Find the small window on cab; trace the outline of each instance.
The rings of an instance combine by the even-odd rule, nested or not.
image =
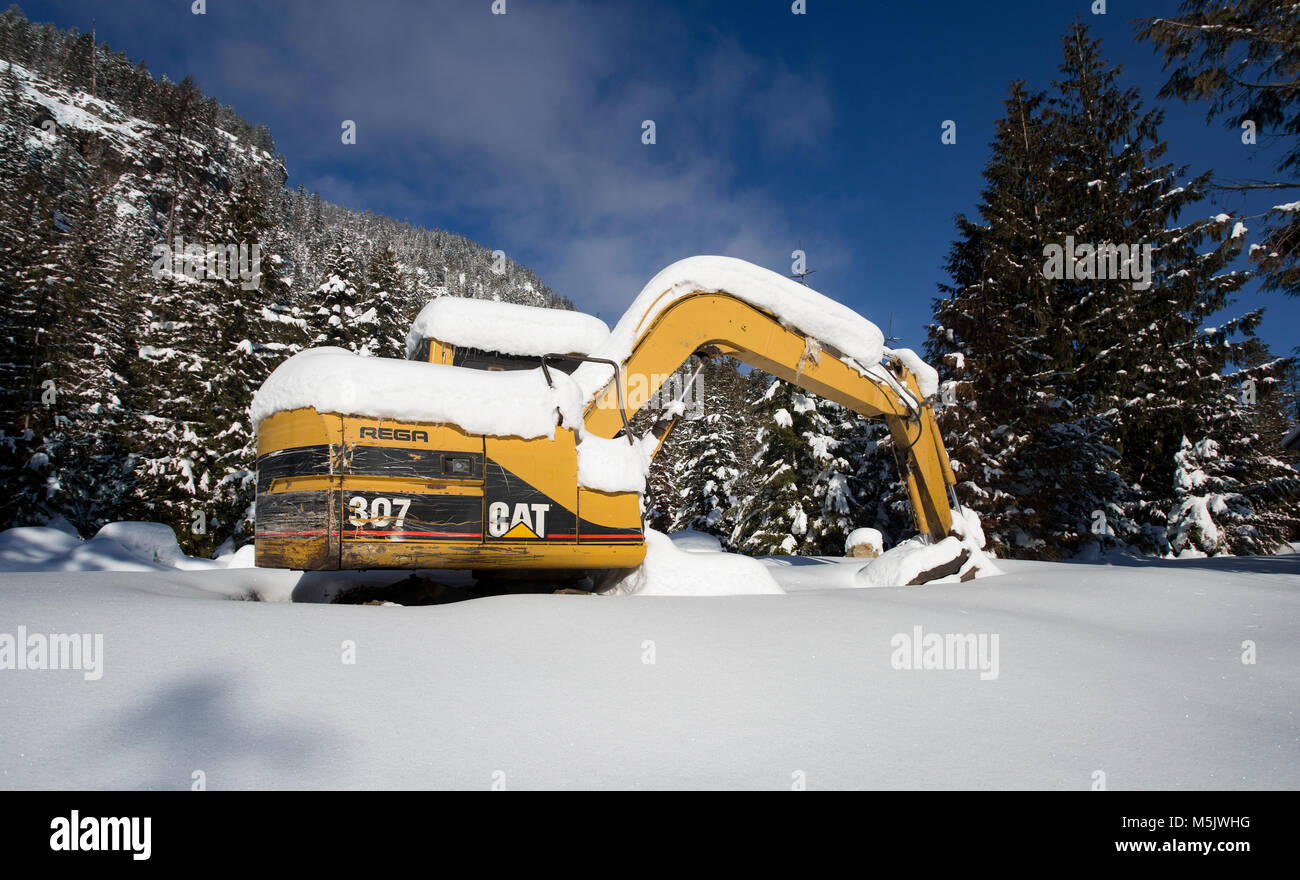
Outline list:
[[[431,361],[431,340],[428,338],[423,338],[411,358],[414,361],[427,363]]]

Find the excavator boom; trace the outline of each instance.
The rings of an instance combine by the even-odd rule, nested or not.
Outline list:
[[[644,329],[623,368],[625,376],[636,376],[646,393],[629,397],[629,419],[635,412],[638,401],[651,399],[662,383],[692,355],[710,356],[728,355],[869,418],[883,418],[898,449],[904,453],[903,468],[918,530],[939,541],[953,529],[949,489],[956,484],[933,414],[931,403],[924,399],[914,375],[900,360],[867,372],[846,362],[835,352],[730,293],[697,291],[673,301]],[[599,436],[613,436],[623,425],[616,399],[617,390],[612,383],[586,410],[585,429]]]

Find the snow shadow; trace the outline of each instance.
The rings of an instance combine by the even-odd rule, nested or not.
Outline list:
[[[352,603],[369,599],[387,599],[405,605],[445,604],[477,597],[470,589],[475,583],[469,572],[434,570],[380,570],[353,571],[315,571],[301,572],[291,592],[291,601],[295,603],[328,604],[340,602],[351,596]]]
[[[96,745],[97,766],[84,782],[100,779],[110,787],[172,790],[190,788],[195,771],[201,771],[212,788],[248,787],[250,780],[260,780],[292,788],[294,777],[306,781],[320,770],[321,743],[340,744],[340,735],[317,720],[309,726],[296,720],[276,716],[276,711],[254,679],[229,673],[206,672],[176,678],[108,723],[98,718],[75,739],[79,743]],[[133,770],[141,773],[132,779]]]
[[[801,566],[826,565],[834,565],[843,561],[832,558],[803,556],[760,556],[755,558],[763,562],[768,562],[796,567]],[[864,566],[871,559],[864,559]]]
[[[1228,573],[1245,573],[1300,576],[1300,554],[1290,554],[1278,556],[1226,556],[1191,559],[1165,559],[1154,557],[1141,557],[1124,554],[1112,554],[1100,560],[1060,560],[1064,564],[1148,568],[1159,568],[1167,570],[1190,569],[1212,570]]]

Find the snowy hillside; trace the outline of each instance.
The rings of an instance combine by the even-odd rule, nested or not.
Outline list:
[[[242,178],[256,176],[267,187],[267,208],[278,226],[262,247],[277,250],[279,271],[285,275],[296,299],[309,296],[319,281],[329,246],[341,240],[362,254],[362,264],[385,247],[392,248],[401,272],[400,307],[412,315],[428,300],[449,290],[461,296],[490,297],[536,305],[570,304],[552,293],[529,269],[455,233],[428,229],[330,204],[303,188],[282,189],[288,174],[285,157],[274,155],[274,143],[264,125],[254,128],[229,109],[203,96],[193,84],[152,83],[156,94],[132,102],[150,118],[134,115],[120,103],[139,85],[102,81],[98,98],[56,76],[24,66],[18,58],[0,56],[0,74],[6,82],[0,93],[0,120],[8,166],[4,178],[44,165],[48,181],[74,198],[84,196],[96,177],[106,182],[92,194],[115,216],[112,233],[138,239],[140,244],[172,243],[166,235],[191,232],[176,209],[192,211],[191,221],[202,225]]]
[[[0,15],[0,302],[0,482],[0,527],[67,518],[86,536],[114,520],[147,519],[170,525],[190,552],[208,556],[230,538],[246,542],[252,498],[253,434],[247,411],[253,389],[287,356],[312,345],[335,345],[358,353],[401,358],[409,322],[428,301],[444,294],[570,308],[523,265],[460,235],[332,205],[304,188],[285,188],[288,171],[265,125],[254,126],[186,80],[175,83],[75,32],[30,24],[15,6]]]
[[[105,194],[109,205],[118,217],[151,217],[154,207],[150,201],[164,195],[160,187],[166,179],[149,172],[159,170],[168,159],[165,127],[128,114],[114,103],[62,85],[6,58],[2,70],[8,84],[4,110],[9,122],[27,121],[27,146],[30,161],[73,161],[87,174],[96,163],[119,169]],[[233,169],[254,166],[260,173],[284,175],[282,163],[263,148],[243,141],[213,122],[209,144],[198,131],[183,140],[183,147],[202,156],[199,168],[209,185],[215,185]]]

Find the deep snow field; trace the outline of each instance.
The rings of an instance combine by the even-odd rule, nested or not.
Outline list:
[[[43,528],[0,533],[0,641],[19,632],[103,634],[101,677],[80,671],[0,668],[0,788],[189,788],[199,772],[209,788],[982,788],[1239,789],[1300,788],[1300,555],[1167,561],[1114,558],[1107,564],[996,561],[1002,573],[970,582],[904,587],[864,587],[863,559],[775,558],[733,566],[698,536],[684,535],[656,557],[658,578],[698,570],[704,588],[737,572],[759,584],[767,574],[784,593],[709,596],[643,595],[626,580],[616,595],[508,595],[423,607],[323,604],[319,600],[351,582],[394,575],[311,574],[251,569],[246,553],[216,561],[188,560],[130,529],[84,541]],[[931,634],[974,634],[986,651],[980,669],[907,669]],[[269,601],[231,601],[255,593]]]

